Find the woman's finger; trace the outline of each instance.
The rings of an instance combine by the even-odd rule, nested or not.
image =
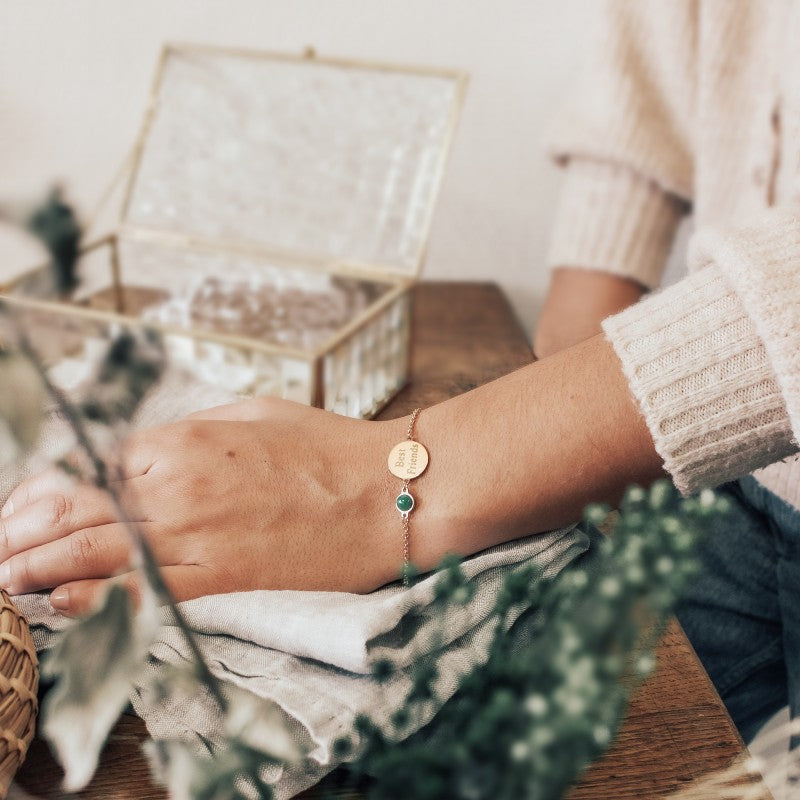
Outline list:
[[[73,451],[63,459],[67,467],[51,466],[31,476],[19,484],[8,497],[0,510],[0,519],[7,517],[24,507],[39,500],[45,496],[69,491],[74,487],[83,483],[89,485],[88,481],[78,477],[84,473],[86,459],[81,457],[80,452]],[[109,483],[123,485],[126,481],[119,481],[118,472],[107,459]]]
[[[98,607],[111,583],[119,583],[128,590],[136,607],[140,605],[142,593],[142,583],[144,579],[141,573],[131,571],[109,579],[99,579],[79,580],[65,583],[55,588],[50,596],[51,605],[60,612],[68,616],[78,616],[86,614]],[[224,591],[220,586],[219,577],[207,567],[192,565],[175,565],[161,568],[161,573],[174,598],[178,602]]]
[[[99,579],[86,579],[69,582],[56,587],[50,594],[50,602],[54,609],[68,617],[82,616],[98,609],[106,593],[112,584],[122,585],[128,592],[136,609],[141,605],[141,580],[138,573],[131,571],[111,578]]]
[[[0,519],[4,519],[30,504],[48,495],[71,490],[77,483],[76,479],[63,470],[57,467],[50,467],[30,477],[18,485],[10,494],[0,512]]]
[[[130,537],[122,524],[117,523],[79,530],[62,538],[16,554],[0,564],[0,585],[13,595],[46,589],[72,581],[87,578],[105,578],[110,577],[128,569],[130,564]]]
[[[23,551],[61,538],[81,529],[95,527],[118,521],[113,504],[107,493],[93,486],[72,486],[66,491],[61,491],[46,495],[23,506],[10,515],[0,519],[0,562]]]

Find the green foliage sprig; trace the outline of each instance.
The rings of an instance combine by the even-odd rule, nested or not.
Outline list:
[[[355,785],[368,776],[367,796],[372,800],[390,800],[402,796],[417,800],[546,799],[560,797],[588,764],[600,755],[613,740],[632,689],[655,668],[653,650],[684,585],[699,570],[696,549],[709,516],[726,512],[726,502],[709,492],[685,501],[663,480],[647,491],[634,487],[627,492],[618,517],[592,560],[583,559],[552,580],[542,579],[533,567],[508,576],[493,611],[498,621],[487,662],[468,675],[457,692],[427,727],[403,741],[403,726],[433,689],[433,671],[424,672],[403,706],[394,713],[394,730],[387,733],[364,718],[358,720],[358,732],[366,743],[351,767]],[[441,584],[446,600],[458,603],[467,584],[452,576]],[[609,508],[596,506],[586,509],[586,524],[598,525],[608,520]],[[353,750],[353,740],[341,740],[337,746],[341,755]],[[528,609],[512,626],[509,620],[513,609]]]
[[[73,209],[64,199],[62,190],[58,187],[54,187],[45,200],[29,217],[26,224],[30,231],[40,239],[47,249],[50,256],[51,273],[56,290],[62,295],[78,287],[77,267],[82,228]]]

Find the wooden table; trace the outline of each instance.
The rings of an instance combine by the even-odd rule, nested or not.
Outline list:
[[[603,759],[593,765],[570,794],[571,800],[613,800],[656,798],[682,787],[689,781],[725,767],[744,755],[744,746],[717,695],[680,628],[673,621],[658,648],[656,673],[637,691],[617,741]],[[412,382],[381,415],[382,419],[396,417],[466,391],[531,362],[531,350],[507,302],[496,286],[488,284],[426,283],[416,287]],[[164,791],[152,785],[139,746],[145,735],[141,720],[125,716],[114,730],[92,785],[78,797],[100,800],[154,800],[166,797]],[[64,797],[58,788],[60,773],[42,742],[36,741],[18,778],[21,786],[44,799]],[[313,789],[300,796],[308,799],[321,796]]]

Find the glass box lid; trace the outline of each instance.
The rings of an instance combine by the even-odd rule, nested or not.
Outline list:
[[[281,56],[194,46],[168,46],[162,55],[151,106],[141,137],[123,211],[124,229],[150,236],[173,236],[221,246],[246,247],[328,263],[342,262],[411,277],[420,269],[439,185],[455,128],[466,81],[463,73],[393,67],[307,57]]]

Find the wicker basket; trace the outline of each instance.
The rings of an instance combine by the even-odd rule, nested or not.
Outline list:
[[[10,784],[17,770],[24,760],[35,730],[35,724],[38,707],[37,692],[39,673],[37,656],[27,623],[4,590],[0,590],[0,798],[5,798]]]

